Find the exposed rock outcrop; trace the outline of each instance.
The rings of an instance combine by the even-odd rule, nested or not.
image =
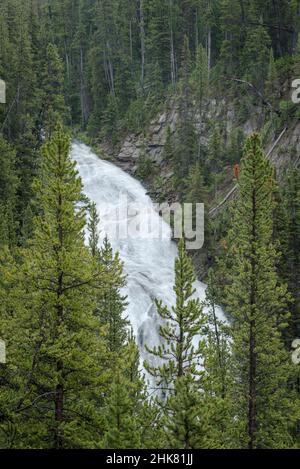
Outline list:
[[[165,111],[152,120],[148,129],[146,135],[129,135],[123,143],[120,150],[116,156],[116,160],[124,167],[125,166],[133,172],[135,172],[138,159],[143,155],[150,159],[155,165],[163,165],[163,151],[166,140],[167,132],[168,128],[170,128],[171,132],[175,132],[176,127],[178,120],[178,109],[173,105],[169,111]],[[168,171],[170,174],[170,169]]]
[[[140,157],[148,158],[158,169],[157,173],[163,179],[170,180],[173,174],[171,165],[164,160],[163,152],[166,141],[168,128],[174,133],[179,122],[179,111],[178,104],[175,100],[166,105],[166,109],[151,121],[146,134],[140,135],[128,135],[121,146],[120,150],[114,156],[115,161],[124,169],[135,175],[138,168]],[[195,124],[196,130],[201,136],[201,144],[205,147],[209,145],[210,126],[211,122],[219,124],[225,132],[225,140],[229,138],[232,131],[239,128],[247,136],[256,131],[260,131],[263,124],[262,111],[261,107],[254,108],[250,118],[241,125],[237,124],[238,119],[233,105],[224,99],[212,99],[204,105],[203,118],[195,111]],[[300,124],[296,120],[295,124],[290,124],[280,142],[273,149],[272,147],[281,133],[281,129],[275,134],[270,133],[268,139],[269,143],[265,146],[267,154],[271,150],[270,159],[276,169],[279,180],[291,162],[295,165],[300,156]],[[211,197],[211,207],[216,206],[231,190],[233,186],[232,173],[230,166],[227,170],[224,165],[226,176],[215,194],[218,198],[214,201]],[[145,184],[151,189],[151,181]]]

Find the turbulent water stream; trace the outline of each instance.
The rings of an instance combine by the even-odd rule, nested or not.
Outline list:
[[[77,163],[77,168],[84,184],[84,192],[90,199],[96,203],[101,220],[101,237],[112,232],[121,225],[125,225],[137,219],[150,227],[150,236],[142,239],[132,236],[109,236],[113,249],[119,251],[127,277],[127,284],[125,292],[128,297],[127,315],[131,323],[138,342],[142,359],[146,357],[145,344],[152,345],[158,342],[158,331],[159,323],[153,302],[154,298],[162,299],[164,303],[170,306],[174,300],[173,284],[174,280],[174,263],[177,253],[177,246],[171,239],[171,230],[159,215],[141,183],[116,166],[99,158],[85,144],[74,142],[72,149],[72,157]],[[196,281],[196,293],[200,299],[205,300],[205,284]],[[163,235],[160,239],[151,239],[151,225],[155,228],[160,224]],[[129,205],[123,209],[127,199]],[[119,216],[115,217],[118,211]]]

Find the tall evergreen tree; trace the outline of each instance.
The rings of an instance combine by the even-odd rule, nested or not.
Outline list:
[[[5,244],[12,247],[16,240],[15,238],[16,228],[16,212],[17,194],[18,180],[15,168],[15,152],[11,146],[0,136],[0,246]]]
[[[106,338],[108,350],[112,353],[117,354],[124,347],[128,333],[129,320],[124,316],[127,304],[126,300],[126,296],[122,295],[121,291],[124,287],[126,283],[126,278],[123,272],[123,264],[120,260],[119,253],[114,254],[112,247],[106,235],[102,247],[99,244],[99,217],[95,203],[90,203],[90,217],[88,225],[90,251],[96,263],[106,276],[106,282],[107,288],[102,292],[96,293],[96,304],[95,315],[106,328]]]
[[[255,16],[251,18],[253,22],[257,22],[257,26],[253,26],[247,29],[247,33],[245,41],[243,62],[244,68],[244,77],[249,79],[249,81],[255,85],[261,92],[264,88],[264,85],[268,72],[267,64],[269,63],[269,59],[271,40],[263,24],[263,19],[257,19]]]
[[[205,323],[205,316],[199,299],[193,298],[195,277],[192,261],[185,252],[184,240],[181,240],[179,246],[179,254],[175,264],[175,281],[174,290],[176,297],[176,302],[170,311],[160,300],[156,302],[158,313],[163,322],[160,328],[160,333],[162,344],[152,349],[147,348],[148,352],[156,358],[156,366],[146,361],[145,366],[147,370],[155,379],[157,387],[163,391],[166,401],[161,403],[164,410],[164,424],[168,430],[166,437],[166,444],[172,448],[178,447],[187,449],[201,447],[201,439],[204,432],[204,422],[207,417],[202,407],[200,394],[202,373],[198,368],[203,365],[204,355],[204,338],[199,338]]]
[[[293,420],[295,408],[287,384],[290,374],[290,358],[284,347],[282,336],[282,332],[287,325],[288,318],[287,307],[288,298],[286,285],[281,285],[276,267],[278,256],[273,240],[273,231],[274,187],[273,170],[263,153],[259,136],[255,133],[247,141],[244,154],[239,182],[239,197],[233,212],[233,221],[229,236],[229,248],[232,259],[232,266],[228,276],[229,285],[225,288],[227,311],[232,316],[233,364],[234,379],[231,392],[236,417],[235,434],[237,446],[251,449],[260,448],[276,448],[293,446],[289,432],[289,426]]]
[[[205,321],[205,316],[199,299],[193,297],[194,291],[193,284],[196,280],[192,262],[185,251],[184,241],[181,240],[179,246],[179,254],[175,264],[175,281],[174,290],[176,297],[176,302],[170,311],[161,301],[157,300],[156,304],[158,313],[164,322],[160,329],[160,335],[163,341],[162,345],[151,349],[147,348],[150,353],[161,360],[161,365],[156,367],[149,363],[145,363],[146,368],[152,375],[156,379],[158,387],[163,385],[163,387],[172,388],[176,379],[184,375],[188,372],[196,374],[197,366],[201,364],[203,348],[203,340],[200,340],[199,336]]]
[[[266,95],[272,104],[275,104],[278,97],[278,93],[279,87],[278,77],[274,57],[273,49],[271,47],[269,60],[268,73],[266,83]]]
[[[167,415],[165,419],[166,433],[166,446],[169,448],[190,450],[188,449],[197,449],[207,447],[206,441],[209,439],[208,430],[208,414],[203,412],[204,400],[203,395],[199,390],[197,383],[190,372],[176,380],[175,385],[174,394],[169,397],[167,408],[168,408]]]
[[[282,197],[280,201],[283,214],[282,218],[277,218],[277,225],[276,227],[279,232],[279,237],[282,247],[283,255],[280,261],[280,265],[283,278],[287,280],[292,297],[290,326],[289,331],[290,339],[292,340],[300,335],[300,304],[299,289],[300,281],[299,274],[300,256],[299,252],[300,238],[300,192],[299,169],[295,168],[291,168],[286,175],[286,181]]]
[[[42,181],[37,186],[42,213],[36,218],[34,236],[29,249],[24,251],[21,275],[24,293],[22,306],[18,305],[6,333],[14,328],[20,329],[18,335],[10,342],[11,366],[19,371],[14,379],[20,398],[11,402],[18,425],[17,434],[13,443],[15,447],[64,448],[94,447],[101,432],[96,404],[97,397],[104,385],[105,377],[101,372],[107,365],[102,331],[93,313],[95,309],[93,288],[105,288],[105,275],[94,265],[93,260],[84,244],[85,208],[81,206],[81,182],[69,155],[70,145],[69,137],[58,129],[43,149]]]
[[[61,58],[60,59],[58,48],[53,44],[49,43],[46,52],[46,63],[44,67],[42,89],[43,87],[42,101],[43,105],[42,110],[42,121],[46,137],[51,137],[57,123],[58,122],[63,123],[67,121],[68,111],[65,103],[63,91],[64,77],[64,67]]]
[[[105,448],[125,449],[142,448],[142,439],[143,427],[150,423],[141,421],[141,417],[146,397],[144,381],[139,370],[139,355],[135,341],[133,337],[129,337],[128,343],[123,350],[123,352],[116,365],[113,381],[104,411],[106,416],[106,429],[103,443]]]
[[[124,344],[128,333],[128,328],[129,322],[125,316],[125,312],[127,304],[127,297],[120,292],[126,283],[126,279],[123,273],[123,264],[120,260],[118,253],[114,254],[111,246],[106,236],[105,238],[103,246],[100,251],[100,257],[99,259],[101,267],[107,274],[107,287],[103,295],[99,296],[97,300],[97,305],[96,314],[100,319],[101,323],[107,326],[108,330],[107,335],[107,342],[109,351],[117,353]]]
[[[99,232],[100,218],[98,213],[96,204],[93,201],[90,205],[89,212],[89,220],[88,224],[89,238],[89,245],[91,253],[94,259],[95,258],[100,255],[99,244],[100,239]]]
[[[194,93],[197,101],[197,106],[200,112],[202,112],[203,101],[205,97],[207,97],[208,90],[209,84],[209,72],[207,55],[206,51],[201,44],[197,47],[196,55],[196,59],[195,68],[192,74],[192,85],[195,91]]]

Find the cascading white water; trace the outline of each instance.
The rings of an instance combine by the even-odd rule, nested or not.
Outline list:
[[[110,241],[115,251],[119,251],[127,277],[127,284],[125,292],[128,297],[127,315],[131,323],[138,342],[142,359],[146,358],[145,344],[152,346],[158,343],[159,320],[154,305],[154,298],[161,299],[166,305],[171,306],[174,300],[173,286],[174,282],[174,264],[177,253],[177,246],[171,239],[171,229],[160,217],[141,183],[113,164],[102,160],[89,149],[85,144],[74,142],[72,148],[72,157],[77,163],[77,168],[84,184],[84,192],[90,199],[96,203],[101,220],[100,226],[102,238],[112,231],[112,226],[115,222],[115,213],[111,208],[118,209],[121,214],[125,194],[129,202],[128,207],[128,213],[125,212],[125,220],[121,218],[117,223],[130,223],[130,218],[138,217],[147,225],[155,227],[159,222],[163,233],[163,239],[138,239],[130,237],[123,239],[112,237]],[[205,285],[197,281],[195,285],[197,295],[201,300],[205,300]],[[137,208],[136,204],[143,207],[142,211]]]

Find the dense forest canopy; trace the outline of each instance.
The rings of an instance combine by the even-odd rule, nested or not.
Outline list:
[[[300,336],[300,253],[299,105],[291,101],[292,81],[300,77],[300,0],[0,0],[0,78],[6,83],[6,103],[0,103],[0,338],[6,344],[6,361],[0,364],[0,448],[26,449],[219,448],[300,448],[299,366],[290,359],[293,341]],[[69,152],[73,136],[84,140],[114,162],[127,135],[148,142],[151,124],[159,116],[173,114],[177,119],[168,123],[163,145],[159,144],[160,162],[151,160],[146,142],[135,165],[135,174],[158,199],[193,203],[205,202],[205,246],[199,253],[186,253],[184,240],[180,240],[174,269],[176,304],[169,310],[162,297],[155,300],[160,326],[161,346],[146,348],[155,361],[143,364],[157,392],[150,391],[141,368],[139,352],[126,310],[124,264],[107,239],[100,245],[101,214],[94,203],[83,195],[82,183]],[[193,296],[197,270],[208,285],[205,305]],[[213,216],[210,210],[220,203],[219,194],[234,193]],[[226,323],[217,319],[216,310],[218,303],[225,309]],[[275,147],[278,161],[269,161]],[[236,187],[232,188],[232,166]],[[164,174],[171,174],[166,184]]]

